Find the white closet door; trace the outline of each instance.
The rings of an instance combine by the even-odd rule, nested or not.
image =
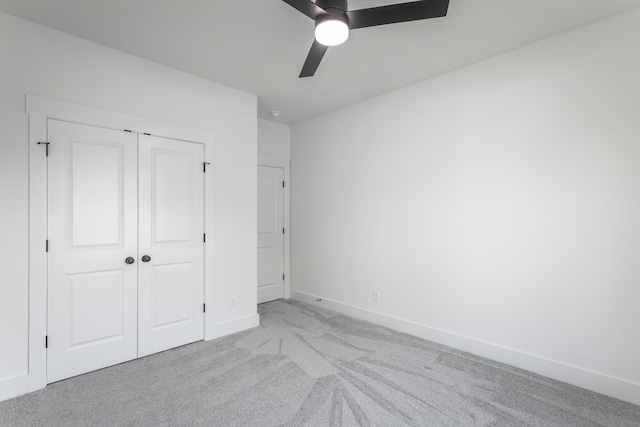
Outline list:
[[[257,255],[258,265],[257,302],[261,303],[284,298],[284,191],[283,187],[284,175],[284,170],[280,168],[263,166],[258,166],[258,242]]]
[[[48,170],[48,234],[49,240],[48,327],[47,382],[52,382],[136,358],[137,354],[137,263],[127,264],[125,260],[136,261],[137,237],[137,143],[136,134],[52,120],[48,120],[49,155]]]
[[[203,145],[143,135],[139,135],[139,258],[139,357],[203,339],[204,335],[204,317],[203,313],[204,293],[203,278],[204,258],[203,231],[204,227],[203,200],[204,177],[203,172],[204,150]]]

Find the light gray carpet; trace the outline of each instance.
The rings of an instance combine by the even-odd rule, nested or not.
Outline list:
[[[260,306],[261,327],[210,342],[200,342],[49,385],[47,389],[0,403],[0,426],[176,426],[197,425],[236,426],[358,425],[385,426],[408,425],[433,426],[640,426],[640,407],[623,402],[410,336],[295,301],[279,301]]]

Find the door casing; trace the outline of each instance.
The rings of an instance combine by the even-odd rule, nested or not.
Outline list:
[[[48,236],[47,227],[47,160],[45,154],[47,147],[47,119],[54,119],[112,129],[128,130],[142,134],[146,133],[165,138],[204,144],[205,162],[209,164],[205,178],[204,190],[205,230],[207,241],[204,246],[205,255],[204,260],[205,304],[209,307],[214,307],[213,300],[215,287],[214,274],[213,232],[214,228],[214,162],[215,135],[212,131],[185,126],[66,102],[32,95],[26,95],[26,111],[29,116],[29,313],[29,362],[28,379],[24,387],[25,393],[46,387],[46,354],[45,341],[47,334],[47,262],[46,241]],[[214,325],[214,311],[208,308],[205,314],[205,340],[212,338],[207,336],[207,325]]]

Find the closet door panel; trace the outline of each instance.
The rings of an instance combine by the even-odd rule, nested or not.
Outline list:
[[[198,144],[144,135],[139,135],[139,170],[139,286],[139,357],[203,339],[204,333],[203,303],[204,299],[204,248],[203,244],[204,222],[204,177],[203,173],[204,147]]]
[[[49,245],[48,284],[48,330],[47,381],[52,382],[129,360],[137,357],[137,264],[127,264],[125,259],[135,260],[137,249],[137,136],[125,132],[53,120],[48,120],[49,153],[48,164],[48,241]]]

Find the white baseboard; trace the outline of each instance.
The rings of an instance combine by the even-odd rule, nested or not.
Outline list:
[[[481,340],[432,327],[408,320],[392,316],[310,294],[291,289],[291,298],[310,304],[326,308],[356,318],[380,325],[473,354],[503,363],[547,377],[606,395],[635,404],[640,406],[640,384],[582,368]]]
[[[235,319],[213,325],[213,327],[206,327],[206,333],[205,340],[210,340],[222,337],[239,332],[259,326],[260,322],[258,313],[252,315]]]
[[[0,401],[6,400],[28,393],[28,380],[29,378],[27,374],[0,381]]]

